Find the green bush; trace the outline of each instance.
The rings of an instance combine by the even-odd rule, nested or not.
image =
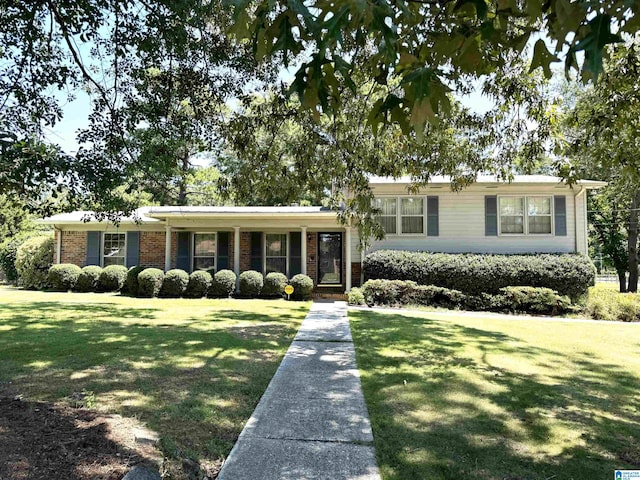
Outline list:
[[[127,294],[133,296],[137,296],[138,292],[138,275],[146,268],[142,266],[133,266],[128,269],[126,279],[122,291]]]
[[[284,294],[284,290],[288,282],[286,275],[278,272],[270,272],[265,276],[264,283],[261,294],[266,297],[282,297]]]
[[[102,270],[98,282],[98,291],[103,292],[111,292],[120,291],[124,285],[127,277],[128,269],[122,265],[109,265]]]
[[[234,272],[226,268],[215,273],[208,293],[210,297],[217,297],[228,298],[233,294],[236,288],[236,282],[237,278]],[[260,277],[260,288],[262,284],[262,276],[257,272]],[[257,296],[260,290],[255,295]],[[242,275],[240,277],[242,280]]]
[[[239,279],[239,285],[240,295],[246,297],[255,297],[259,296],[262,289],[264,281],[262,273],[252,270],[241,272]]]
[[[422,285],[433,285],[461,291],[467,294],[478,295],[484,293],[497,294],[501,288],[515,285],[550,288],[575,300],[586,294],[588,287],[594,284],[596,271],[594,265],[586,256],[575,254],[496,255],[456,254],[379,250],[366,256],[363,262],[364,276],[368,279],[410,280]]]
[[[348,305],[366,305],[365,298],[361,289],[354,286],[348,293]]]
[[[155,268],[147,268],[138,275],[138,297],[149,298],[157,297],[161,291],[165,275],[162,270]]]
[[[5,240],[0,246],[0,268],[5,274],[7,281],[15,284],[18,280],[18,273],[15,264],[17,256],[17,251],[21,244],[24,243],[26,237],[22,236],[17,236]]]
[[[48,277],[48,281],[54,290],[61,291],[68,291],[73,289],[77,283],[79,276],[82,271],[80,267],[74,264],[58,264],[50,266]]]
[[[465,306],[467,300],[467,296],[459,291],[431,285],[419,285],[415,282],[411,281],[393,280],[369,280],[363,285],[362,290],[366,304],[369,305],[399,306],[404,305],[425,305],[437,307],[452,308],[460,308]]]
[[[42,289],[48,287],[48,271],[52,264],[53,260],[54,240],[52,236],[39,236],[28,239],[17,248],[15,265],[18,276],[18,284],[27,289]]]
[[[292,296],[293,299],[298,300],[305,300],[310,299],[312,294],[314,285],[312,280],[309,276],[302,274],[298,274],[291,278],[289,283],[294,289]]]
[[[166,298],[179,298],[184,294],[189,282],[189,275],[186,271],[179,269],[173,269],[166,272],[159,295]]]
[[[99,279],[102,272],[102,268],[94,265],[90,265],[82,268],[75,287],[75,290],[79,292],[94,292],[98,290]]]
[[[515,286],[502,288],[498,296],[502,302],[503,308],[515,312],[524,312],[540,314],[557,315],[571,310],[571,300],[566,296],[561,296],[556,292],[547,288],[542,288]],[[500,309],[496,305],[493,309]]]
[[[197,270],[190,274],[185,296],[191,298],[202,298],[206,296],[208,291],[211,286],[213,280],[211,275],[209,272],[202,270]]]
[[[591,318],[603,320],[610,320],[630,322],[636,322],[640,321],[640,294],[634,293],[619,293],[614,287],[602,285],[598,285],[589,289],[589,294],[586,302],[585,313]]]

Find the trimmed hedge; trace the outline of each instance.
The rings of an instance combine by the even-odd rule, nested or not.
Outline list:
[[[312,280],[309,276],[302,274],[297,274],[288,282],[294,289],[292,296],[293,299],[298,300],[305,300],[310,299],[312,294],[314,285]]]
[[[130,295],[137,296],[138,292],[138,275],[146,268],[142,266],[134,266],[128,269],[125,284],[123,287],[123,291]]]
[[[95,292],[97,289],[100,276],[102,272],[102,268],[94,265],[90,265],[82,268],[75,287],[75,290],[79,292]]]
[[[157,297],[161,290],[165,276],[164,272],[162,270],[155,268],[147,268],[138,275],[138,297],[149,298]]]
[[[189,275],[186,271],[179,269],[173,269],[166,272],[159,295],[159,296],[167,298],[179,298],[184,294],[189,282]]]
[[[209,296],[214,297],[229,298],[235,291],[237,278],[234,272],[226,268],[215,273],[209,290]]]
[[[348,305],[366,305],[364,294],[360,288],[354,287],[348,293]]]
[[[213,280],[211,275],[209,272],[202,270],[198,270],[191,273],[189,277],[189,281],[185,292],[185,296],[191,298],[202,298],[206,296],[208,291],[211,286]]]
[[[264,285],[261,294],[266,297],[282,297],[284,294],[284,290],[288,282],[286,275],[278,272],[271,272],[266,275],[264,281]]]
[[[395,306],[414,305],[421,305],[444,308],[504,312],[518,312],[542,314],[562,314],[573,310],[569,298],[547,288],[527,287],[506,287],[499,290],[497,294],[491,294],[469,295],[459,291],[431,285],[419,285],[414,281],[391,280],[368,280],[362,287],[362,292],[367,305]]]
[[[74,288],[82,271],[80,267],[74,264],[57,264],[50,267],[48,276],[48,280],[53,289],[59,291],[68,291]]]
[[[52,236],[39,236],[28,239],[17,248],[15,265],[18,276],[18,281],[19,285],[27,289],[32,289],[36,290],[48,287],[48,272],[53,262],[54,240]]]
[[[640,322],[640,294],[634,293],[621,293],[615,288],[611,286],[602,285],[598,285],[590,289],[588,298],[586,304],[585,311],[589,317],[596,319],[630,322]]]
[[[104,292],[120,291],[123,287],[127,277],[128,269],[122,265],[109,265],[103,269],[100,275],[98,283],[98,290]]]
[[[379,250],[366,256],[363,262],[364,276],[368,279],[410,280],[422,285],[433,285],[461,291],[467,294],[478,295],[483,293],[498,294],[501,288],[512,286],[525,286],[549,288],[569,297],[576,299],[586,294],[590,285],[594,285],[596,270],[589,258],[578,254],[493,255],[467,254],[452,254],[383,250]]]
[[[239,285],[240,295],[246,297],[255,297],[259,296],[261,291],[263,287],[264,282],[263,275],[259,272],[253,270],[249,270],[241,273],[239,277]]]

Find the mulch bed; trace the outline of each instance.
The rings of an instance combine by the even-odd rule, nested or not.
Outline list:
[[[136,464],[154,465],[150,458],[158,458],[159,454],[153,445],[136,446],[131,431],[133,427],[132,420],[117,416],[104,415],[82,408],[27,401],[17,397],[0,396],[0,480],[45,480],[57,479],[80,480],[119,480]]]

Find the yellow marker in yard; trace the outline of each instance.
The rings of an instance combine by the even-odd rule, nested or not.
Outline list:
[[[287,294],[289,300],[289,296],[294,292],[294,287],[290,285],[286,285],[284,290],[285,294]]]

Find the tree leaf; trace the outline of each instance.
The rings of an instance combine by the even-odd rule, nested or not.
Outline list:
[[[544,74],[546,78],[551,78],[552,74],[550,64],[561,61],[558,58],[549,52],[543,39],[538,39],[534,47],[533,57],[530,66],[529,73],[533,72],[536,68],[542,67]]]

